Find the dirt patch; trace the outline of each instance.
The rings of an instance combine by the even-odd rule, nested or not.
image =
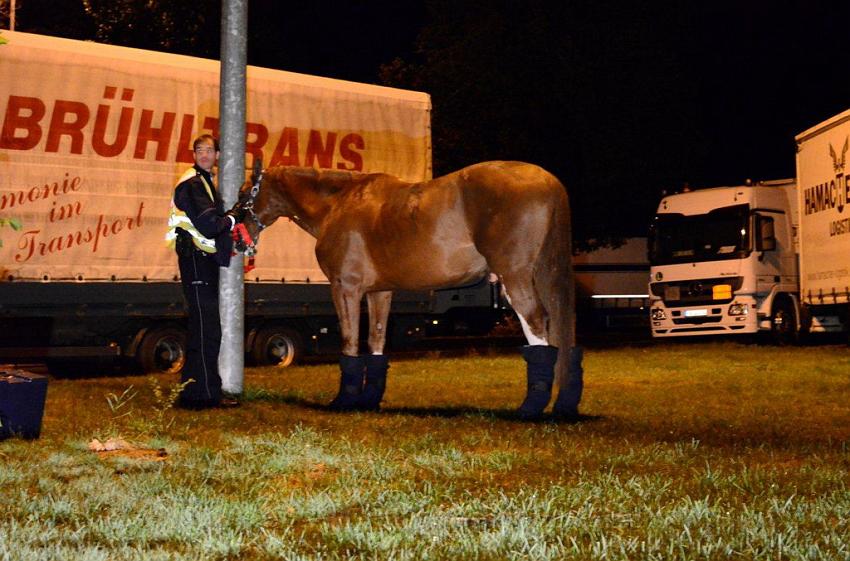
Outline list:
[[[164,461],[169,456],[164,448],[154,449],[144,448],[140,448],[120,438],[111,438],[103,442],[95,438],[89,443],[88,448],[97,454],[99,458],[103,459],[112,458],[122,458],[135,460],[152,461]]]

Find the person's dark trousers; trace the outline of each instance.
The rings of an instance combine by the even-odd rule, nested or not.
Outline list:
[[[181,392],[180,405],[191,408],[211,407],[220,403],[222,397],[221,380],[218,369],[218,361],[221,339],[221,330],[218,297],[219,267],[213,257],[198,250],[194,250],[178,256],[182,287],[188,307],[188,332],[186,361],[181,377],[181,382],[193,381],[187,384]]]

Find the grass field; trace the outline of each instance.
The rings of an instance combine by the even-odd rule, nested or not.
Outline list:
[[[243,405],[240,409],[191,412],[168,409],[168,393],[177,380],[122,376],[50,381],[42,437],[37,441],[6,440],[0,446],[0,560],[401,559],[628,559],[689,560],[693,559],[850,560],[850,350],[842,346],[784,348],[708,343],[586,350],[584,421],[576,424],[520,423],[509,415],[524,395],[524,367],[519,355],[401,361],[393,363],[382,413],[336,414],[323,410],[339,383],[336,367],[328,365],[247,370]],[[136,445],[165,452],[134,455],[89,452],[89,441],[119,436]]]

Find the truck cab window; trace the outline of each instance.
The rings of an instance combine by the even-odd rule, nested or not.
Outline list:
[[[774,220],[772,217],[759,214],[755,214],[755,229],[757,233],[756,242],[756,251],[772,251],[776,249],[776,241],[774,225]]]
[[[660,213],[655,216],[650,233],[650,262],[655,265],[734,259],[746,256],[750,252],[749,205],[743,204],[715,209],[706,214],[686,215],[675,213]]]

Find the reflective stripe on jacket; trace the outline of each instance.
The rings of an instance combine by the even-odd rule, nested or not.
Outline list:
[[[172,196],[170,213],[168,223],[168,230],[165,237],[166,242],[170,248],[174,248],[176,241],[177,233],[176,231],[178,227],[191,235],[195,246],[202,251],[209,253],[216,253],[216,247],[215,240],[204,237],[196,228],[184,211],[180,210],[176,205],[174,200],[174,196]],[[209,196],[210,200],[214,200],[211,186],[207,182],[203,175],[197,172],[194,168],[190,168],[181,177],[177,183],[178,186],[185,181],[192,178],[196,175],[200,177]]]

